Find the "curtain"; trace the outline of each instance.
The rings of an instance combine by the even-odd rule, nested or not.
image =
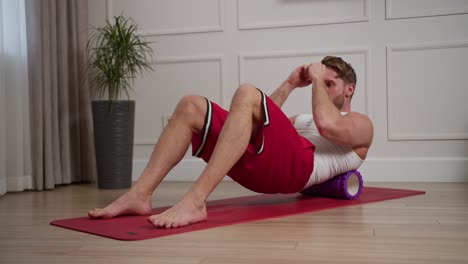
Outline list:
[[[25,10],[24,1],[16,1],[0,0],[0,195],[10,191],[21,191],[32,188],[31,165],[29,102],[27,64],[27,54],[25,24]]]
[[[91,102],[90,93],[86,75],[86,43],[88,38],[87,1],[79,0],[25,0],[26,25],[28,64],[31,141],[32,187],[35,190],[53,189],[56,185],[76,182],[93,181],[96,177],[96,169],[92,125]]]

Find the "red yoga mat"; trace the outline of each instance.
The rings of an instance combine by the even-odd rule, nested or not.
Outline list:
[[[313,212],[323,210],[357,205],[423,194],[426,192],[421,191],[368,187],[364,187],[363,191],[359,198],[352,200],[343,200],[320,197],[308,197],[297,194],[265,194],[211,201],[207,202],[208,220],[187,226],[173,229],[156,228],[147,221],[147,216],[122,216],[111,219],[90,219],[86,217],[75,218],[52,221],[50,224],[65,228],[119,240],[140,240],[161,237],[222,226],[268,219]],[[152,214],[159,213],[170,207],[153,208]]]

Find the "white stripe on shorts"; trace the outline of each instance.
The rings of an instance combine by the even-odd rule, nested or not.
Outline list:
[[[210,130],[212,119],[212,107],[211,103],[207,98],[207,111],[205,123],[205,129],[203,132],[203,137],[202,142],[194,156],[199,157],[199,156],[204,148],[205,145],[208,137],[208,134]]]

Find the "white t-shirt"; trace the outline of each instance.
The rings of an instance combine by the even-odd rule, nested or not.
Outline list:
[[[296,117],[294,126],[300,135],[304,137],[314,144],[316,148],[314,155],[314,168],[311,176],[307,184],[304,189],[316,184],[321,183],[335,176],[351,170],[358,169],[363,162],[363,161],[351,147],[340,145],[327,140],[319,134],[317,127],[313,119],[312,114],[303,114]],[[346,115],[348,113],[342,113],[342,115]]]

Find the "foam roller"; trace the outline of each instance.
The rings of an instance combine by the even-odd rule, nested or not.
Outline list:
[[[357,198],[361,194],[363,187],[363,181],[360,172],[356,170],[354,170],[338,175],[332,178],[327,181],[310,187],[301,191],[301,194],[307,196],[320,196],[343,199],[347,199],[351,200]]]

